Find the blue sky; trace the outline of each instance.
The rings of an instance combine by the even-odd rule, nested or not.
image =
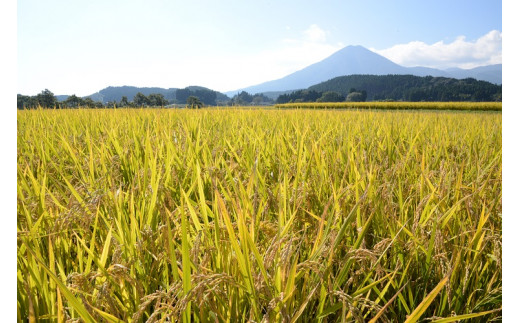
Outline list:
[[[19,0],[17,6],[17,45],[18,93],[33,95],[46,88],[57,94],[89,95],[107,86],[130,85],[138,86],[183,87],[190,85],[199,85],[222,91],[228,91],[282,77],[322,59],[347,45],[361,45],[377,52],[406,67],[419,65],[442,68],[455,67],[467,68],[502,62],[502,2],[491,0],[418,1],[414,0],[374,1],[370,0],[356,1],[163,1],[159,0],[139,1],[53,1]]]

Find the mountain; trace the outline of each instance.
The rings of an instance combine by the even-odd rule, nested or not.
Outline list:
[[[244,88],[234,91],[226,92],[226,94],[232,94],[242,90],[251,93],[259,93],[273,91],[283,91],[299,89],[304,89],[315,84],[340,76],[359,74],[370,75],[405,74],[409,75],[465,78],[470,77],[498,84],[501,84],[501,65],[493,67],[485,67],[468,70],[458,69],[454,69],[447,71],[432,68],[422,67],[406,67],[399,65],[384,57],[361,46],[347,46],[321,61],[279,79]]]
[[[58,102],[61,102],[66,100],[69,96],[70,95],[56,95],[56,98]]]
[[[199,86],[189,86],[184,89],[187,89],[191,91],[192,92],[203,91],[213,91],[213,90],[210,89],[205,87]],[[231,98],[227,96],[227,95],[217,91],[214,91],[215,92],[216,94],[216,101],[227,101]]]
[[[160,94],[164,96],[166,100],[171,100],[175,99],[175,93],[177,89],[173,88],[166,89],[157,87],[145,87],[123,86],[118,86],[116,87],[110,86],[108,87],[86,97],[90,98],[95,101],[106,103],[110,101],[115,101],[120,103],[122,96],[126,96],[130,102],[138,92],[140,92],[147,96],[153,93]]]
[[[469,77],[474,78],[478,80],[484,80],[496,84],[502,84],[502,64],[491,65],[478,67],[471,69],[463,69],[457,68],[447,69],[446,72],[452,77],[460,79]]]
[[[112,101],[120,102],[123,95],[124,97],[125,95],[130,102],[139,91],[146,96],[153,94],[162,94],[167,101],[172,101],[177,99],[177,91],[182,89],[174,88],[145,87],[123,86],[110,86],[86,97],[91,98],[92,100],[106,103]],[[229,100],[229,97],[222,93],[214,91],[204,87],[198,86],[189,86],[182,90],[188,90],[188,96],[191,93],[199,93],[201,94],[211,92],[215,92],[216,101],[225,101]]]

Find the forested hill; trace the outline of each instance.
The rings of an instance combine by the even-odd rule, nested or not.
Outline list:
[[[502,101],[502,86],[493,84],[485,81],[478,81],[472,78],[460,79],[427,76],[423,77],[408,75],[348,75],[334,78],[328,81],[317,84],[308,88],[309,91],[324,92],[331,91],[336,92],[344,96],[353,91],[366,91],[366,101],[378,100],[427,101]]]
[[[176,88],[170,88],[168,89],[156,87],[146,87],[124,86],[110,86],[88,96],[93,100],[104,103],[115,101],[116,102],[120,102],[123,96],[129,98],[130,100],[139,92],[147,96],[151,94],[159,94],[163,95],[166,100],[171,100],[175,99]]]
[[[111,102],[111,101],[120,102],[123,96],[124,96],[131,100],[137,93],[141,93],[147,96],[151,94],[160,94],[169,102],[182,103],[186,103],[186,99],[191,95],[196,96],[204,103],[210,105],[215,105],[217,101],[226,101],[230,98],[219,92],[200,86],[189,86],[183,89],[173,88],[145,87],[123,86],[110,86],[95,93],[89,96],[92,100],[104,103]],[[67,98],[66,96],[63,100]]]

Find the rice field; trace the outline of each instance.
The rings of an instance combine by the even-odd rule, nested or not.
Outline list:
[[[373,102],[311,102],[293,103],[277,104],[276,108],[287,109],[354,109],[363,110],[367,109],[390,110],[432,110],[441,111],[445,110],[458,111],[502,111],[502,102],[381,102],[375,101]]]
[[[477,112],[274,109],[100,109],[17,111],[17,321],[150,322],[452,322],[502,321],[502,116],[500,112]]]

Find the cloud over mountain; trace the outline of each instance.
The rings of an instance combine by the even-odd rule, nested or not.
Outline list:
[[[502,32],[495,30],[491,31],[474,41],[468,41],[465,36],[459,36],[452,43],[447,43],[440,41],[430,45],[420,41],[415,41],[405,44],[398,44],[386,49],[380,50],[370,49],[373,51],[389,59],[398,64],[409,67],[414,66],[423,66],[435,68],[449,68],[453,67],[466,68],[472,68],[485,65],[502,64]]]
[[[326,40],[326,31],[322,29],[317,25],[316,24],[312,24],[309,28],[304,31],[304,33],[306,37],[309,41],[316,42],[325,42]]]

